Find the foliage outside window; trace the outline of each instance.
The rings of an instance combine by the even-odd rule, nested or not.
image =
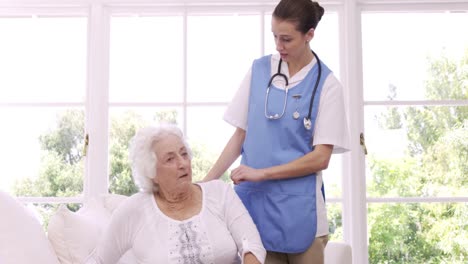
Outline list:
[[[397,131],[406,133],[402,139],[408,144],[403,157],[389,157],[369,156],[369,165],[372,177],[368,183],[368,197],[454,197],[466,195],[468,188],[468,105],[458,106],[384,107],[375,118],[380,127],[388,132]],[[369,253],[370,263],[465,263],[468,258],[468,205],[464,203],[447,203],[371,204],[368,209]],[[446,57],[430,60],[429,65],[429,79],[426,83],[426,98],[430,100],[442,100],[449,98],[456,100],[468,100],[468,48],[465,56],[457,60],[451,60]],[[395,91],[395,87],[390,86],[390,99]]]

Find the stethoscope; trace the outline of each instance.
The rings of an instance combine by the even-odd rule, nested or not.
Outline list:
[[[271,77],[269,81],[266,93],[265,104],[265,116],[267,119],[274,120],[280,119],[284,116],[287,104],[288,92],[289,88],[288,87],[288,79],[286,75],[281,73],[281,69],[282,59],[280,59],[277,72],[273,75]],[[268,102],[271,85],[275,77],[279,77],[277,76],[284,78],[285,82],[285,93],[283,107],[281,115],[277,113],[271,116],[268,112]],[[309,111],[307,116],[303,120],[304,127],[308,130],[311,130],[312,127],[311,118],[312,109],[315,96],[321,76],[322,69],[321,68],[321,63],[318,57],[315,52],[311,50],[317,61],[318,65],[318,75],[314,87],[309,106]],[[299,114],[297,111],[293,113],[293,119],[299,119]]]

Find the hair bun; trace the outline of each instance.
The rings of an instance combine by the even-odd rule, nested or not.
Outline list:
[[[315,14],[318,22],[319,21],[320,21],[323,15],[325,10],[324,9],[318,2],[311,0],[312,5],[314,10],[315,10]]]

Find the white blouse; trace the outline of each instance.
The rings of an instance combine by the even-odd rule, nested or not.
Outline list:
[[[199,263],[208,264],[241,263],[243,255],[248,252],[253,253],[261,263],[264,263],[266,252],[263,246],[257,229],[246,209],[230,185],[219,180],[199,184],[203,192],[202,208],[199,214],[182,221],[175,220],[165,215],[158,207],[153,195],[149,193],[139,193],[132,196],[124,202],[113,215],[109,226],[97,247],[86,263],[115,264],[128,250],[136,263],[186,264]]]

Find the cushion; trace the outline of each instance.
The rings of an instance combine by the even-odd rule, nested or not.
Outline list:
[[[352,262],[352,253],[351,246],[348,244],[344,242],[335,241],[331,241],[326,244],[324,255],[325,253],[325,264],[351,264]]]
[[[20,202],[5,192],[0,191],[0,210],[1,214],[0,221],[0,263],[8,263],[23,264],[38,263],[59,264],[54,252],[45,234],[44,230],[36,217]]]
[[[127,197],[119,195],[106,195],[93,199],[86,203],[86,205],[77,212],[70,211],[65,205],[61,205],[55,214],[51,217],[48,228],[48,236],[50,241],[53,246],[57,256],[62,264],[79,264],[83,263],[87,257],[94,249],[99,239],[101,234],[108,224],[112,211]]]
[[[108,211],[111,215],[117,207],[127,198],[129,198],[127,196],[116,194],[111,194],[107,195],[102,195],[101,198],[104,206]]]

